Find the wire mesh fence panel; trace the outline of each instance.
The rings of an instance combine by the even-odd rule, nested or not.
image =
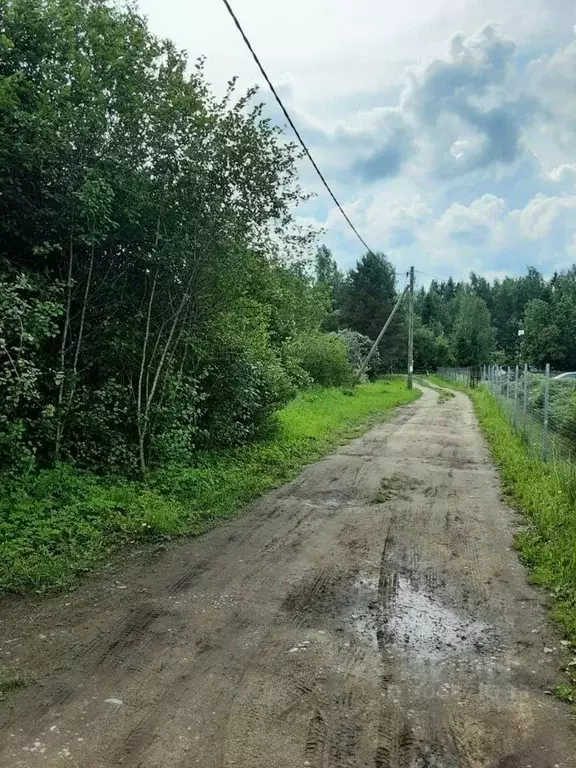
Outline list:
[[[471,369],[467,367],[456,367],[452,368],[439,368],[436,373],[441,377],[449,381],[466,386],[470,386],[471,374]]]
[[[488,366],[483,369],[482,382],[497,400],[513,427],[534,457],[559,465],[572,462],[576,457],[576,378],[566,374],[558,375],[551,373],[549,364],[543,371],[529,370],[527,365],[511,367]]]
[[[438,368],[438,375],[448,381],[467,386],[474,386],[476,380],[490,391],[513,428],[520,438],[533,458],[549,462],[559,474],[566,473],[568,484],[576,488],[576,373],[559,373],[552,371],[548,364],[543,370],[530,370],[526,364],[514,366],[489,365],[479,368]]]

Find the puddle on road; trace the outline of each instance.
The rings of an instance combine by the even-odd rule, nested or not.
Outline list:
[[[365,640],[369,639],[376,646],[379,632],[386,648],[403,652],[420,659],[438,659],[474,651],[479,652],[489,645],[489,626],[457,613],[440,601],[437,594],[417,587],[409,577],[399,576],[393,580],[393,588],[388,590],[386,595],[379,594],[377,581],[368,577],[359,578],[355,585],[359,599],[351,618],[355,632]],[[368,606],[366,611],[361,606]]]
[[[487,626],[459,615],[444,605],[435,597],[413,588],[410,579],[400,576],[394,594],[385,607],[384,626],[385,635],[389,643],[398,647],[403,647],[412,654],[430,657],[436,655],[440,656],[477,648],[485,644]]]

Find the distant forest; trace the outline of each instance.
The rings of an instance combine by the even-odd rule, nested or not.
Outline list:
[[[444,366],[466,366],[492,363],[511,365],[520,362],[539,368],[548,363],[556,370],[576,370],[576,264],[565,271],[555,274],[547,281],[535,267],[528,267],[525,275],[505,277],[491,282],[472,272],[467,281],[455,281],[451,277],[441,283],[433,279],[428,286],[418,288],[415,297],[414,353],[416,370],[430,370]],[[383,324],[402,285],[389,261],[381,254],[366,254],[347,275],[338,269],[331,252],[323,245],[316,255],[316,279],[329,286],[333,310],[325,323],[331,329],[346,327],[374,338]],[[380,359],[383,370],[401,370],[406,363],[406,306],[381,344]]]

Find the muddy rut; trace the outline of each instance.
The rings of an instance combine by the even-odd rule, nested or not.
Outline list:
[[[0,627],[0,662],[33,675],[39,681],[0,704],[0,768],[47,766],[171,768],[425,768],[575,768],[574,722],[569,709],[545,692],[557,681],[561,645],[548,624],[542,594],[526,584],[526,575],[511,547],[515,516],[501,501],[497,477],[467,398],[459,394],[445,402],[426,389],[421,400],[400,412],[396,418],[305,470],[294,482],[260,499],[243,517],[196,540],[183,542],[113,569],[76,592],[48,600],[4,605]]]

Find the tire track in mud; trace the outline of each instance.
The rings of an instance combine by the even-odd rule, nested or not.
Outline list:
[[[414,738],[412,729],[408,723],[406,723],[401,730],[398,739],[397,764],[398,768],[411,768],[414,755]]]
[[[116,683],[127,676],[137,674],[155,650],[154,637],[150,631],[153,624],[168,613],[150,604],[136,607],[126,618],[119,619],[107,632],[97,634],[87,644],[77,644],[73,650],[71,670],[57,674],[45,682],[42,692],[34,698],[27,711],[26,722],[38,723],[49,711],[68,705],[79,693],[77,673],[73,670],[75,665],[81,666],[82,671],[91,675],[106,676],[114,673]],[[133,662],[130,667],[124,666],[128,660]],[[140,646],[138,656],[134,655],[135,649]]]
[[[330,744],[327,768],[346,768],[346,766],[357,766],[356,754],[359,742],[361,728],[359,724],[341,721],[340,725],[334,734]]]
[[[412,768],[416,754],[414,734],[409,723],[405,721],[403,725],[391,717],[387,725],[382,721],[378,733],[378,744],[374,757],[374,768]]]
[[[327,721],[320,711],[316,711],[308,722],[304,753],[306,764],[314,768],[345,768],[351,766],[359,766],[357,755],[362,728],[356,720],[353,704],[354,699],[352,690],[344,690],[338,698],[332,718],[337,724],[329,727]]]
[[[123,766],[123,768],[139,768],[145,764],[141,757],[152,746],[157,739],[159,734],[158,724],[162,721],[168,708],[176,709],[178,704],[183,704],[191,683],[193,676],[191,672],[185,672],[170,683],[144,716],[133,723],[126,734],[119,737],[109,750],[101,755],[106,765],[115,766]]]
[[[168,583],[167,588],[168,593],[172,595],[181,592],[185,591],[191,587],[199,577],[209,569],[212,563],[213,557],[211,555],[200,560],[192,566],[186,569],[181,573],[175,579]]]
[[[420,563],[419,554],[413,549],[408,550],[404,549],[399,553],[400,560],[397,566],[392,557],[397,536],[398,516],[394,511],[391,516],[381,555],[378,585],[378,608],[377,641],[382,671],[381,678],[381,697],[380,718],[377,734],[377,744],[373,759],[374,768],[411,768],[416,755],[414,734],[409,720],[402,718],[400,709],[390,698],[390,686],[393,680],[391,661],[388,655],[392,638],[387,629],[391,607],[398,592],[401,574],[405,572],[407,577],[417,589],[420,578],[418,571]],[[438,583],[438,575],[435,568],[428,567],[422,575],[427,588],[434,589]]]
[[[393,530],[396,514],[392,513],[389,523],[381,554],[377,592],[378,598],[378,604],[376,636],[382,671],[381,678],[381,694],[382,698],[377,735],[377,744],[374,756],[374,768],[398,768],[395,761],[396,743],[395,729],[388,702],[389,686],[392,680],[389,661],[386,655],[388,640],[387,624],[388,620],[388,609],[398,589],[398,573],[394,570],[390,572],[388,558],[394,541],[393,536]]]
[[[297,628],[305,626],[319,601],[326,593],[329,586],[335,582],[334,568],[322,568],[314,573],[312,577],[305,577],[304,582],[294,591],[288,594],[283,602],[282,607],[288,614],[290,624]]]
[[[122,622],[118,630],[114,633],[98,641],[90,648],[84,649],[81,655],[95,653],[94,666],[96,670],[107,670],[116,669],[126,661],[135,647],[146,641],[150,641],[150,630],[155,621],[166,613],[152,606],[144,606],[136,609],[126,622]]]
[[[382,667],[386,670],[387,664],[385,653],[387,646],[387,638],[388,608],[397,591],[399,578],[396,570],[390,571],[389,568],[388,557],[394,541],[392,531],[395,521],[395,513],[393,513],[390,519],[381,555],[377,591],[378,601],[376,638],[381,660]]]
[[[316,712],[314,716],[309,720],[307,729],[305,749],[304,751],[306,763],[312,768],[326,768],[326,756],[328,736],[328,728],[325,720],[320,712]]]

